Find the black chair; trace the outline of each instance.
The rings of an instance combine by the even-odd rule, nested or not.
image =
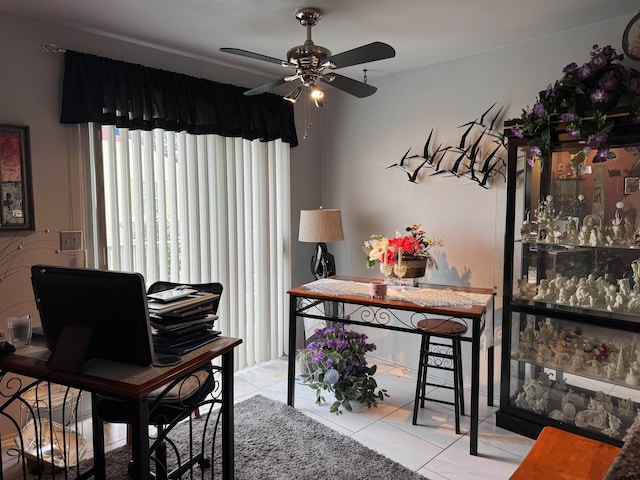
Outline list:
[[[196,417],[200,416],[199,407],[205,403],[207,398],[219,385],[214,376],[220,369],[212,364],[173,382],[169,385],[152,392],[149,396],[149,423],[157,428],[157,438],[150,447],[151,457],[155,456],[156,468],[155,477],[159,480],[165,480],[179,478],[196,464],[200,464],[203,469],[210,466],[210,460],[204,456],[204,447],[185,462],[178,462],[178,466],[169,473],[167,465],[167,453],[166,436],[177,423],[189,417],[194,413]],[[99,397],[95,406],[97,414],[103,421],[111,423],[124,423],[131,424],[133,420],[129,403],[123,400],[106,397]],[[147,293],[154,293],[183,285],[199,290],[221,295],[224,287],[219,283],[197,284],[186,284],[160,281],[155,283],[150,286]],[[217,311],[218,304],[216,301],[212,307],[212,314]]]
[[[176,424],[190,416],[193,411],[202,405],[207,397],[216,387],[216,381],[211,366],[193,373],[172,383],[169,387],[150,393],[149,418],[149,424],[157,427],[157,436],[150,446],[150,456],[156,462],[155,478],[159,480],[178,479],[195,465],[199,463],[202,468],[209,468],[210,460],[204,456],[204,446],[199,449],[188,449],[194,453],[186,462],[179,461],[177,467],[168,472],[167,457],[167,436]],[[111,423],[126,423],[131,424],[133,420],[129,403],[122,400],[105,397],[99,397],[95,407],[98,415],[103,421]]]
[[[455,433],[460,434],[460,414],[464,415],[464,402],[461,348],[461,338],[467,331],[466,324],[450,319],[430,318],[419,321],[417,327],[423,332],[421,344],[412,424],[417,425],[418,408],[424,408],[425,401],[432,401],[454,406],[455,416]],[[433,383],[427,380],[427,373],[429,368],[451,371],[453,379],[453,386]],[[454,401],[449,401],[426,396],[426,386],[431,386],[454,390]],[[437,341],[433,341],[431,337],[436,337]]]

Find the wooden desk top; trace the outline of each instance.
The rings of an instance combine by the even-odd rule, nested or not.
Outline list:
[[[357,296],[329,294],[313,291],[303,285],[290,289],[287,293],[291,295],[328,301],[337,301],[377,307],[416,312],[421,312],[454,317],[480,319],[486,311],[487,304],[472,304],[465,306],[423,306],[412,302],[383,299],[375,299],[368,296]],[[420,288],[439,289],[446,289],[455,291],[493,296],[493,289],[484,288],[427,284],[421,284]],[[330,279],[367,283],[380,279],[359,277],[335,276]]]
[[[214,359],[232,350],[242,343],[241,339],[221,336],[217,339],[183,356],[179,364],[167,367],[145,367],[104,360],[92,359],[86,362],[81,373],[71,373],[53,370],[46,363],[50,353],[44,346],[32,345],[13,354],[4,356],[0,362],[0,371],[7,371],[17,374],[61,384],[104,395],[119,396],[130,398],[141,398],[158,388],[184,376],[200,367],[209,363]]]

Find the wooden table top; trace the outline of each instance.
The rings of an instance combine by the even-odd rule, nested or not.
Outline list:
[[[220,336],[216,340],[182,356],[182,360],[179,364],[166,367],[140,366],[105,360],[91,359],[86,362],[81,372],[74,373],[52,370],[47,363],[50,353],[43,345],[34,344],[13,354],[5,355],[0,361],[0,371],[7,371],[17,374],[61,384],[104,395],[119,396],[130,398],[141,398],[158,388],[184,376],[200,367],[209,363],[214,359],[232,350],[241,343],[242,339]]]
[[[387,299],[375,299],[368,296],[340,295],[317,292],[309,289],[305,284],[291,289],[287,293],[291,295],[328,301],[339,301],[376,307],[417,312],[422,312],[456,317],[478,319],[486,313],[487,304],[471,304],[463,306],[424,306],[412,302]],[[460,292],[480,294],[493,297],[493,290],[489,288],[455,286],[431,284],[420,284],[418,288],[445,290],[451,290]],[[344,276],[334,276],[330,279],[366,283],[380,279]]]

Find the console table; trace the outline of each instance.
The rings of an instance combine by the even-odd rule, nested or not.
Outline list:
[[[148,435],[150,410],[154,409],[149,395],[159,390],[171,388],[183,378],[202,368],[218,369],[222,377],[217,389],[221,396],[222,478],[234,479],[233,418],[233,351],[243,340],[227,337],[220,338],[183,356],[179,364],[168,367],[144,367],[103,360],[88,360],[79,374],[52,370],[47,363],[50,352],[42,345],[33,344],[27,348],[18,350],[16,354],[6,355],[0,362],[0,416],[8,418],[16,429],[23,427],[10,415],[25,402],[20,396],[34,387],[51,384],[62,385],[91,393],[92,407],[99,395],[126,400],[131,406],[134,419],[131,428],[132,468],[129,473],[136,479],[150,479],[149,462],[151,454]],[[92,408],[93,466],[89,470],[67,478],[85,478],[94,477],[99,480],[105,480],[105,452],[103,423]],[[221,367],[213,367],[211,363],[216,358],[221,358]],[[71,443],[68,438],[62,442],[65,449],[64,456]],[[51,446],[40,446],[42,450],[48,449],[53,450],[53,439]],[[0,480],[2,479],[2,461],[0,457]],[[32,409],[32,418],[36,418]]]
[[[493,289],[424,284],[415,289],[409,289],[405,292],[390,289],[386,299],[373,299],[368,294],[368,283],[375,279],[336,276],[297,287],[288,291],[290,301],[289,318],[288,405],[295,406],[295,367],[296,337],[298,319],[311,318],[382,329],[420,334],[424,333],[416,326],[421,319],[435,315],[452,318],[471,323],[470,335],[461,339],[472,344],[471,404],[470,427],[470,455],[477,455],[478,445],[479,392],[480,372],[480,335],[487,324],[487,310],[490,305],[491,334],[493,329]],[[493,405],[493,345],[488,347],[489,354],[488,369],[488,405]],[[468,296],[470,302],[463,304],[456,293]]]

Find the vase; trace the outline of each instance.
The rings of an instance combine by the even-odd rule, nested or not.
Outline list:
[[[367,408],[367,404],[360,402],[356,400],[349,400],[349,405],[350,403],[351,408],[350,412],[354,413],[365,411]],[[332,391],[331,393],[327,392],[326,400],[329,405],[333,404],[336,400],[335,394]],[[349,412],[349,411],[341,405],[340,409],[344,412]]]
[[[350,400],[349,402],[351,406],[352,410],[350,411],[353,413],[358,413],[367,410],[367,405],[364,403],[354,400]],[[345,409],[345,411],[349,411],[347,410]]]
[[[304,349],[298,349],[296,356],[296,372],[298,372],[298,376],[303,375],[307,375],[312,373],[314,366],[311,359],[312,355],[308,350]]]
[[[422,277],[425,275],[427,265],[427,261],[425,258],[412,256],[407,256],[403,255],[402,260],[403,264],[407,265],[407,271],[403,278],[409,278],[414,279]],[[396,277],[396,275],[392,273],[391,276]]]

